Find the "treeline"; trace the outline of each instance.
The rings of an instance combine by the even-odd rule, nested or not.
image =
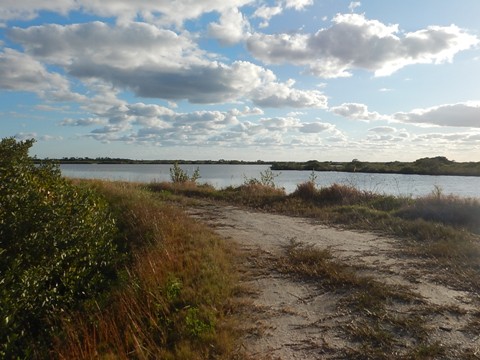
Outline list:
[[[222,159],[218,160],[141,160],[121,158],[99,157],[95,158],[83,157],[65,157],[57,159],[45,159],[56,163],[65,164],[163,164],[172,165],[176,163],[179,164],[191,164],[195,165],[204,164],[216,164],[239,165],[258,165],[271,164],[271,162],[265,162],[261,160],[253,161],[231,160],[226,160]],[[35,163],[40,163],[45,160],[35,159]]]
[[[271,167],[272,170],[280,170],[284,171],[288,170],[329,171],[372,173],[385,173],[408,174],[431,175],[449,175],[472,176],[480,176],[480,162],[456,162],[448,159],[445,157],[439,156],[431,158],[422,158],[412,162],[402,162],[398,161],[388,162],[365,162],[355,159],[350,162],[336,162],[328,161],[320,162],[316,160],[312,160],[305,162],[274,162]]]

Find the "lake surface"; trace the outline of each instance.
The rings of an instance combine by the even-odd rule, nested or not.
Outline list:
[[[446,194],[453,194],[465,197],[473,197],[480,198],[480,177],[446,176],[410,175],[394,174],[375,174],[332,172],[315,172],[317,186],[324,187],[335,183],[351,185],[359,189],[383,194],[413,196],[421,196],[431,193],[437,185]],[[170,181],[170,165],[124,164],[62,164],[60,167],[63,175],[67,177],[116,180],[138,182]],[[199,183],[208,183],[217,188],[241,185],[248,178],[260,178],[260,172],[269,169],[269,165],[219,165],[198,165],[201,176]],[[287,193],[293,192],[298,184],[307,181],[312,173],[308,171],[273,171],[277,176],[274,182],[280,187],[284,187]],[[192,164],[179,166],[191,175],[197,166]]]

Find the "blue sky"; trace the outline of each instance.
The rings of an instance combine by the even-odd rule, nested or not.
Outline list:
[[[378,0],[358,1],[326,0],[143,0],[0,0],[0,137],[36,138],[32,153],[40,157],[123,157],[137,159],[163,159],[318,160],[409,161],[428,156],[444,156],[457,161],[480,161],[480,27],[478,20],[480,1],[413,0],[395,1]]]

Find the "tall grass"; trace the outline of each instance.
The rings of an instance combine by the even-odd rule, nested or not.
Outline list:
[[[123,270],[122,280],[117,289],[101,303],[93,303],[83,311],[66,317],[64,323],[64,335],[58,336],[54,352],[62,359],[195,359],[228,358],[234,349],[235,339],[231,317],[232,305],[231,300],[235,285],[232,264],[232,252],[213,233],[198,223],[188,218],[178,209],[162,204],[147,193],[138,189],[135,185],[95,182],[94,186],[109,199],[131,257],[129,266]]]

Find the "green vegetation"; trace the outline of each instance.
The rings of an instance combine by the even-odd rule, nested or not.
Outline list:
[[[58,167],[49,163],[36,164],[27,154],[34,141],[18,142],[11,138],[0,141],[0,357],[11,359],[90,359],[95,358],[114,359],[197,359],[226,358],[235,346],[231,316],[235,306],[231,301],[235,288],[231,251],[212,232],[186,217],[178,210],[167,205],[139,185],[102,182],[71,182],[61,177]]]
[[[62,178],[58,167],[48,162],[38,162],[27,155],[33,141],[18,142],[7,137],[0,145],[0,357],[22,359],[114,359],[226,359],[241,356],[235,353],[238,334],[234,316],[238,309],[234,299],[238,291],[235,265],[238,254],[207,228],[187,217],[173,203],[206,200],[242,205],[259,210],[312,217],[327,224],[381,232],[402,238],[406,244],[404,255],[420,256],[432,266],[449,267],[449,279],[443,279],[457,288],[480,291],[479,238],[480,200],[445,196],[437,187],[430,195],[418,199],[380,195],[337,184],[323,188],[317,188],[315,172],[290,195],[276,186],[274,173],[270,170],[261,173],[259,178],[246,178],[243,185],[219,190],[195,183],[200,175],[198,169],[190,176],[173,162],[170,183],[134,184],[94,181],[70,181]],[[333,260],[330,253],[292,243],[276,265],[280,271],[317,282],[324,288],[344,293],[338,309],[360,315],[345,329],[348,337],[364,345],[348,354],[350,358],[389,358],[405,343],[414,344],[405,356],[412,359],[443,357],[445,349],[439,344],[428,341],[428,328],[422,320],[425,310],[422,300],[403,288],[379,283],[368,276],[358,276],[355,269]],[[478,332],[480,320],[473,318],[469,326]],[[394,312],[399,306],[405,309],[402,316]]]
[[[176,161],[171,169],[170,167],[170,175],[172,183],[185,183],[187,182],[196,183],[199,178],[200,180],[200,172],[198,167],[197,167],[192,175],[193,176],[188,176],[187,172],[180,168],[179,164]]]
[[[165,203],[135,184],[99,182],[89,182],[89,185],[105,196],[109,201],[121,232],[130,249],[128,267],[122,272],[121,281],[104,302],[99,307],[93,306],[73,314],[63,324],[63,335],[57,338],[55,351],[61,359],[89,359],[94,358],[117,359],[219,359],[228,358],[235,348],[235,330],[232,315],[236,307],[232,299],[236,290],[233,263],[234,248],[228,247],[207,228],[185,216],[182,211]]]
[[[326,171],[354,172],[369,173],[389,173],[408,174],[431,175],[449,175],[472,176],[480,176],[480,162],[457,162],[449,160],[444,157],[439,156],[432,158],[422,158],[412,162],[401,162],[397,161],[391,162],[363,162],[355,159],[350,162],[333,162],[329,161],[321,162],[314,160],[303,162],[272,162],[271,170],[303,170]]]
[[[59,169],[49,163],[35,166],[28,155],[28,150],[34,141],[16,142],[12,137],[0,141],[0,271],[1,275],[0,286],[0,358],[22,358],[41,357],[52,335],[58,331],[57,319],[65,313],[77,308],[85,301],[102,292],[115,278],[115,268],[122,258],[118,252],[115,240],[116,228],[105,201],[86,187],[75,187],[61,177]]]

